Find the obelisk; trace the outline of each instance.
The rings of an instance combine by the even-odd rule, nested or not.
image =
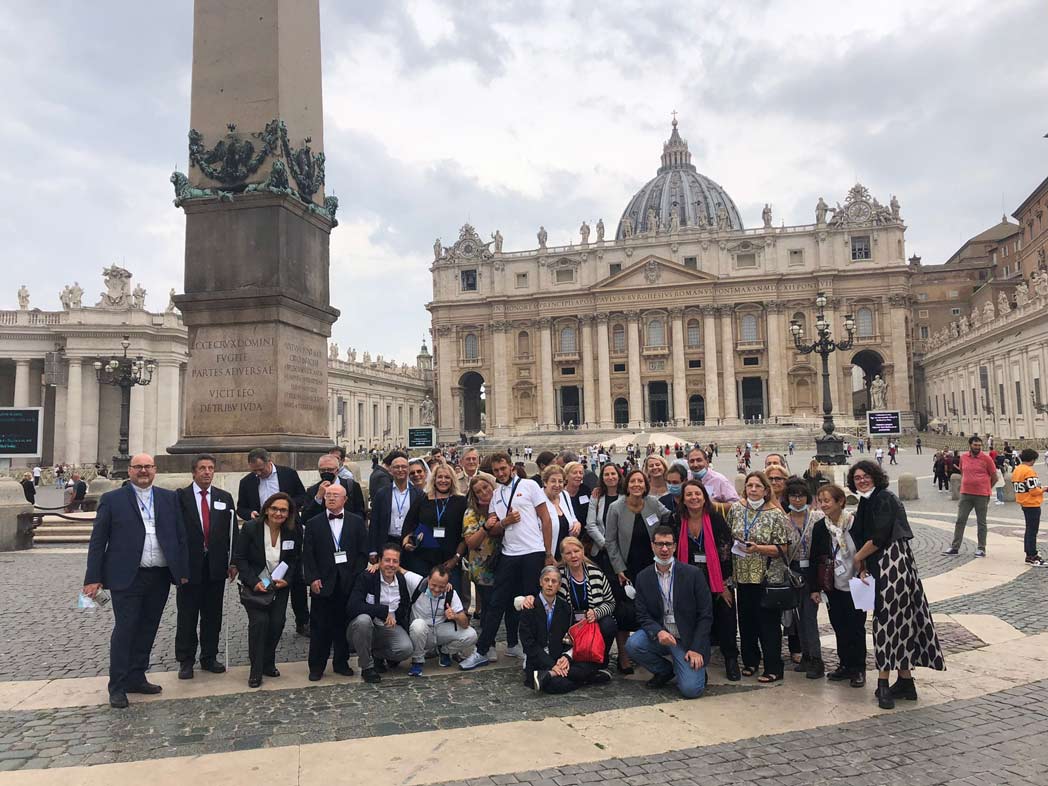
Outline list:
[[[172,174],[176,203],[186,214],[184,294],[175,297],[188,330],[189,358],[184,388],[182,433],[170,453],[240,453],[257,445],[285,455],[325,451],[332,443],[328,433],[327,338],[339,312],[329,305],[329,233],[336,223],[337,200],[324,197],[324,169],[319,0],[195,0],[188,171]]]

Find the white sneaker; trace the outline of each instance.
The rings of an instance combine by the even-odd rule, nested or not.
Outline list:
[[[524,652],[522,646],[518,643],[519,644],[513,647],[507,647],[505,654],[506,656],[516,658],[524,658]]]
[[[490,647],[485,656],[491,662],[498,662],[497,648],[494,646]]]
[[[475,652],[463,660],[459,665],[461,670],[471,670],[488,664],[488,659],[483,655],[478,652]]]
[[[984,549],[978,548],[975,552],[975,556],[978,557],[984,557],[986,556],[986,552]]]

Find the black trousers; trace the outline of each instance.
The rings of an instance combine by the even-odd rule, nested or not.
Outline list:
[[[109,693],[120,691],[145,683],[152,648],[168,597],[171,584],[171,575],[168,567],[158,568],[139,568],[131,585],[125,590],[112,590],[114,621],[110,647]]]
[[[494,586],[476,584],[477,598],[481,606],[481,613],[479,618],[481,632],[489,624],[487,620],[491,610],[491,602],[494,592]],[[511,603],[504,611],[504,616],[508,647],[515,647],[519,642],[518,633],[519,613]],[[496,635],[500,623],[494,623]],[[486,654],[486,651],[481,654]]]
[[[764,673],[782,677],[784,673],[784,665],[782,657],[782,644],[781,611],[761,607],[760,602],[763,595],[763,586],[759,584],[740,584],[737,588],[738,621],[741,644],[742,661],[745,667],[757,669],[763,653]]]
[[[494,586],[488,606],[491,613],[485,613],[482,625],[482,631],[477,644],[478,651],[484,655],[493,644],[505,611],[512,608],[513,598],[518,595],[538,594],[538,577],[545,564],[545,552],[541,551],[519,556],[501,556],[498,563],[495,574]],[[516,625],[511,633],[507,618],[507,640],[517,640]]]
[[[289,585],[290,596],[290,600],[296,622],[296,626],[308,625],[310,622],[310,610],[307,599],[308,597],[307,587],[300,569],[293,577]]]
[[[612,613],[598,619],[597,622],[603,638],[605,646],[604,651],[604,659],[601,668],[607,668],[609,661],[611,648],[614,643],[618,628],[617,621]]]
[[[735,606],[729,606],[722,596],[714,593],[713,602],[713,616],[712,635],[718,643],[722,654],[725,659],[737,659],[739,655],[737,636],[738,626]]]
[[[540,672],[540,678],[539,689],[543,692],[549,694],[565,694],[591,682],[601,666],[598,664],[586,662],[572,662],[569,667],[567,675],[563,677],[555,676],[548,672]],[[534,689],[534,671],[525,671],[525,685]]]
[[[855,609],[850,592],[834,589],[827,592],[829,618],[835,633],[837,648],[838,660],[841,668],[849,673],[865,672],[867,653],[865,623],[868,614],[864,611]]]
[[[310,673],[321,673],[325,670],[329,655],[333,649],[332,665],[336,668],[344,669],[349,667],[348,621],[346,610],[350,589],[338,583],[331,595],[325,597],[312,595],[312,612],[310,616],[310,639],[308,655],[308,665]]]
[[[276,661],[276,650],[284,628],[290,588],[276,590],[273,602],[263,610],[245,606],[248,618],[248,643],[251,677],[261,677],[264,669],[274,668]]]
[[[217,657],[219,638],[222,624],[223,604],[226,581],[222,579],[216,581],[211,579],[179,586],[176,591],[177,622],[175,642],[175,656],[178,663],[195,662],[198,642],[200,646],[200,662],[204,664],[213,661]],[[207,568],[207,558],[205,555],[204,570],[206,576]]]

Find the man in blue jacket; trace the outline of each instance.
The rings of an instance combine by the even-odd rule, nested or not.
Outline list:
[[[101,496],[90,540],[83,593],[92,599],[103,586],[111,590],[114,615],[114,625],[110,648],[109,693],[111,707],[122,708],[128,707],[127,693],[157,694],[162,688],[146,680],[151,651],[172,583],[188,583],[188,552],[182,516],[176,492],[153,486],[156,470],[153,456],[139,453],[130,460],[128,484]]]

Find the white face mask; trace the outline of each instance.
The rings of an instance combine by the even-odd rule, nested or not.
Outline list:
[[[875,489],[870,489],[869,491],[863,492],[858,492],[859,496],[865,499],[869,499],[872,495]]]
[[[794,512],[803,512],[809,510],[809,505],[807,504],[799,507],[795,506],[791,503],[789,506],[790,510]]]
[[[655,555],[654,560],[657,565],[664,566],[668,566],[672,564],[674,560],[674,557],[662,558]]]
[[[760,509],[765,503],[764,499],[753,500],[747,499],[747,504],[751,509],[756,510]]]

